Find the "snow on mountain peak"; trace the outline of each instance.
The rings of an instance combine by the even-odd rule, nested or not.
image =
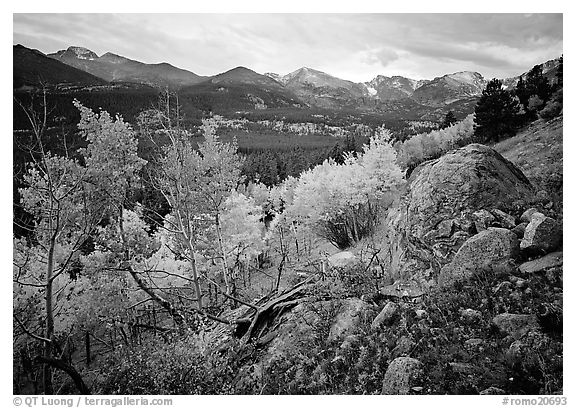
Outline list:
[[[460,71],[462,72],[458,72],[451,74],[446,75],[446,76],[459,81],[461,82],[470,83],[475,83],[480,80],[484,80],[483,76],[480,74],[476,72],[466,71]]]
[[[92,51],[86,48],[82,47],[75,46],[71,46],[67,50],[75,54],[78,59],[93,60],[98,58],[97,54],[96,54]]]
[[[377,91],[377,90],[369,85],[366,85],[366,87],[370,96],[376,96],[378,92]]]

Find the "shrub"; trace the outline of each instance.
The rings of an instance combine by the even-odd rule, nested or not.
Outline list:
[[[389,131],[383,130],[372,138],[369,145],[365,145],[362,152],[356,156],[348,155],[342,165],[332,160],[328,160],[310,170],[303,172],[297,180],[291,198],[285,197],[286,208],[285,215],[288,221],[309,228],[318,235],[327,239],[343,250],[373,232],[379,211],[389,205],[403,182],[401,171],[396,162],[396,152],[388,142],[390,135]]]
[[[545,120],[549,120],[554,118],[560,115],[563,111],[563,105],[560,101],[550,100],[539,113],[539,117]]]
[[[465,119],[446,128],[425,133],[418,134],[403,142],[399,142],[394,145],[398,153],[398,164],[404,169],[410,172],[416,167],[424,161],[437,158],[449,151],[455,148],[461,147],[473,142],[474,128],[474,115],[469,115]]]
[[[106,377],[101,381],[98,392],[104,394],[227,394],[232,393],[232,384],[240,362],[239,355],[241,348],[237,341],[231,340],[228,346],[217,351],[211,350],[209,353],[205,343],[200,337],[191,337],[167,342],[154,338],[146,340],[143,345],[127,350],[121,347],[103,363],[103,372],[107,373]]]

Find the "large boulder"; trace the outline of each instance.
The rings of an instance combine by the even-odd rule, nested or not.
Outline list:
[[[533,194],[533,189],[529,181],[521,171],[492,148],[478,144],[472,144],[448,153],[436,160],[425,163],[416,169],[409,180],[410,185],[408,214],[410,232],[414,237],[421,238],[440,224],[443,220],[469,218],[469,215],[483,209],[497,209],[506,212],[514,209],[515,202],[529,199]]]
[[[530,252],[541,253],[546,253],[557,248],[560,244],[562,240],[562,229],[560,224],[553,219],[539,212],[536,212],[531,215],[530,221],[525,230],[523,238],[520,245],[522,249]]]
[[[384,376],[382,391],[382,394],[387,395],[404,395],[408,394],[413,386],[419,385],[423,374],[422,363],[416,359],[408,357],[398,357],[391,362]]]
[[[477,224],[480,230],[494,217],[490,212],[500,210],[497,214],[517,214],[520,207],[534,196],[534,191],[529,181],[519,169],[492,148],[478,144],[472,144],[448,153],[438,159],[426,162],[415,169],[408,181],[407,192],[401,203],[388,213],[387,223],[389,240],[388,246],[392,253],[391,259],[400,259],[389,266],[393,274],[402,280],[412,279],[426,291],[433,285],[442,266],[449,263],[464,243],[472,236],[478,233]],[[479,221],[478,216],[483,214],[488,218]]]
[[[519,242],[517,236],[507,229],[491,227],[487,230],[483,231],[467,240],[457,252],[450,264],[445,265],[441,270],[438,279],[439,286],[448,286],[458,281],[466,280],[481,272],[511,273],[514,269],[514,259],[519,255]]]

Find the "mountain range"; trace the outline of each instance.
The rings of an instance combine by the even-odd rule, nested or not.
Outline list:
[[[306,66],[286,75],[267,73],[263,75],[244,67],[238,67],[213,76],[201,76],[189,71],[175,67],[167,63],[147,64],[108,52],[100,56],[88,49],[75,46],[47,55],[20,45],[14,45],[14,88],[35,86],[40,78],[46,83],[57,87],[88,86],[104,88],[121,84],[174,90],[200,109],[219,110],[260,110],[278,108],[288,108],[351,109],[360,111],[413,116],[414,119],[433,119],[441,117],[449,108],[461,116],[471,112],[487,81],[480,73],[467,71],[451,73],[428,80],[417,80],[400,76],[389,77],[380,75],[368,82],[358,83],[338,78]],[[558,59],[543,63],[544,74],[552,77],[558,64]],[[513,78],[502,79],[505,86],[513,87],[523,73]]]

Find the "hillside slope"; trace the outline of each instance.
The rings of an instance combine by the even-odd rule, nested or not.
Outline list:
[[[19,44],[13,46],[13,89],[29,86],[38,86],[42,83],[48,86],[96,86],[108,84],[106,81],[82,70],[67,65],[48,57],[39,51],[27,48]]]
[[[109,52],[99,57],[93,52],[85,48],[72,46],[65,50],[61,50],[55,53],[46,55],[53,59],[108,81],[121,82],[133,82],[158,87],[172,87],[176,88],[201,82],[207,79],[192,72],[175,67],[168,63],[148,64],[126,58]]]
[[[535,121],[515,136],[500,142],[493,146],[496,150],[519,167],[535,186],[537,191],[544,190],[549,194],[549,199],[541,192],[542,199],[547,202],[552,201],[555,210],[561,217],[562,211],[563,196],[562,191],[563,181],[563,117],[562,115],[547,122],[542,120]]]

